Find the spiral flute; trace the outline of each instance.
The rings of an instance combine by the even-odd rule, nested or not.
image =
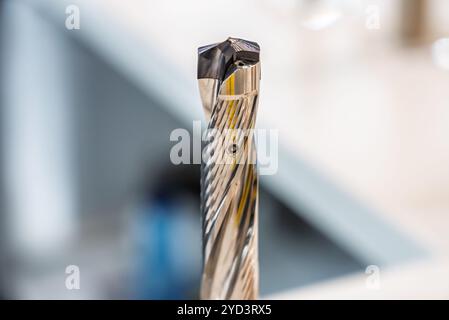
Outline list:
[[[203,271],[200,295],[202,299],[256,299],[258,295],[258,179],[256,164],[256,153],[253,133],[256,117],[258,101],[260,76],[259,47],[257,43],[235,38],[229,38],[224,42],[198,48],[198,79],[201,98],[208,123],[203,149],[201,175],[201,200],[203,243]]]

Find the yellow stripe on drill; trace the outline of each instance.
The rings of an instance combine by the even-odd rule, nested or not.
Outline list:
[[[235,217],[235,222],[237,226],[240,222],[241,218],[244,208],[246,202],[248,198],[250,187],[252,185],[253,181],[253,171],[250,169],[249,175],[245,181],[245,183],[244,189],[238,208],[237,213]]]

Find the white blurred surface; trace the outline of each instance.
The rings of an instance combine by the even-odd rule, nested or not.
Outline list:
[[[401,267],[380,269],[380,275],[378,278],[378,285],[374,285],[370,283],[370,274],[357,274],[343,277],[323,283],[264,297],[266,299],[287,299],[310,300],[322,299],[327,300],[374,300],[379,299],[383,300],[387,299],[398,300],[417,300],[438,299],[445,300],[449,299],[449,282],[445,280],[449,278],[449,260],[431,260],[429,261]]]

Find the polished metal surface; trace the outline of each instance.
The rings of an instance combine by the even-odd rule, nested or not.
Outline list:
[[[204,260],[201,291],[201,299],[257,299],[259,283],[258,276],[258,177],[256,165],[256,153],[253,132],[257,111],[260,76],[259,46],[255,43],[239,39],[230,38],[222,43],[200,48],[198,72],[199,84],[204,111],[209,122],[205,138],[201,176],[201,194],[203,238],[203,254]]]

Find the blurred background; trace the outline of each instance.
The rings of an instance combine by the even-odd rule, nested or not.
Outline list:
[[[257,127],[279,130],[279,165],[276,174],[261,177],[260,212],[260,297],[293,299],[327,298],[449,298],[449,4],[443,0],[281,0],[215,1],[25,0],[0,0],[0,299],[197,299],[201,269],[201,237],[199,207],[199,165],[173,165],[170,161],[170,133],[178,127],[192,131],[192,121],[204,119],[196,82],[196,50],[199,46],[225,40],[229,35],[256,41],[261,45],[262,79]]]

